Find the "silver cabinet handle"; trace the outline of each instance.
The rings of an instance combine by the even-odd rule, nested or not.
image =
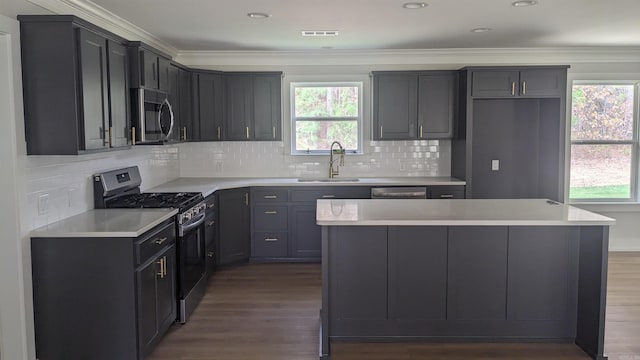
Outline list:
[[[277,214],[277,211],[265,211],[264,214]]]
[[[526,95],[526,81],[523,81],[522,84],[522,95]]]
[[[208,252],[207,255],[209,258],[213,258],[214,256],[214,252]]]
[[[335,198],[335,195],[322,195],[322,198]]]
[[[272,127],[273,133],[273,139],[277,138],[276,137],[276,127],[274,126]]]
[[[440,198],[453,198],[455,197],[451,194],[444,194],[440,195]]]
[[[217,128],[217,139],[220,140],[221,138],[221,129],[219,125]]]
[[[264,241],[271,242],[278,241],[278,238],[265,238]]]
[[[208,205],[209,210],[210,209],[215,207],[215,203],[211,203],[213,204]]]
[[[381,124],[380,128],[379,137],[382,138],[383,138],[383,127]]]
[[[264,199],[277,199],[277,195],[266,195],[265,194]]]
[[[515,82],[512,82],[511,87],[511,95],[514,96],[515,94]]]
[[[155,240],[155,242],[157,245],[161,245],[162,244],[169,238],[166,237],[165,237]]]
[[[424,126],[420,125],[419,132],[419,137],[422,138],[423,136],[423,127]]]

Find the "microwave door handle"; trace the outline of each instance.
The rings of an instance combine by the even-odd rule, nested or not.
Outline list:
[[[172,132],[174,124],[174,117],[171,105],[168,100],[168,99],[165,98],[163,102],[160,104],[158,114],[157,120],[158,128],[162,136],[163,134],[165,138],[169,138],[169,137]],[[162,131],[162,126],[161,122],[162,114],[162,108],[164,107],[166,106],[169,112],[170,120],[170,126],[168,131],[165,135]],[[165,139],[160,139],[163,140]]]

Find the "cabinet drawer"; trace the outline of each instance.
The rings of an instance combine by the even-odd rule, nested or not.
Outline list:
[[[454,185],[444,185],[442,186],[428,186],[427,190],[428,194],[427,197],[430,199],[464,199],[465,197],[464,190],[464,186]]]
[[[370,187],[355,186],[341,187],[327,186],[329,187],[314,188],[309,188],[291,191],[291,202],[310,202],[319,199],[330,199],[334,198],[341,199],[363,199],[370,198]]]
[[[267,230],[287,230],[288,208],[286,205],[280,205],[276,206],[272,205],[255,205],[253,208],[253,212],[252,217],[254,226],[254,230],[260,231]]]
[[[261,203],[284,202],[288,202],[288,190],[284,189],[260,188],[253,190],[252,195],[252,201],[255,203]]]
[[[150,230],[150,233],[142,235],[141,239],[135,242],[134,246],[135,250],[135,259],[137,265],[144,263],[159,251],[164,248],[174,243],[175,243],[175,223],[172,219],[171,221],[159,226],[158,228]]]
[[[287,257],[287,232],[255,232],[253,235],[253,257]]]

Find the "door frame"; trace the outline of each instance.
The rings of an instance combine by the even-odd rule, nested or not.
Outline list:
[[[3,165],[0,175],[0,188],[3,194],[3,200],[0,209],[0,226],[3,232],[0,242],[0,287],[3,291],[3,295],[0,299],[0,359],[35,359],[35,346],[33,324],[33,316],[28,229],[25,225],[25,210],[26,197],[24,163],[26,151],[23,114],[19,24],[16,20],[0,15],[0,116],[4,131],[0,132],[0,161]]]

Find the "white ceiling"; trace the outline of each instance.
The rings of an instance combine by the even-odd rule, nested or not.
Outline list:
[[[589,47],[595,46],[620,47],[640,47],[640,0],[538,0],[537,6],[515,7],[510,4],[516,0],[426,0],[428,6],[417,10],[407,10],[402,7],[403,0],[133,0],[57,0],[63,3],[77,3],[101,7],[121,18],[134,24],[178,50],[258,50],[281,51],[316,50],[328,47],[338,50],[349,50],[474,48]],[[4,7],[14,11],[24,10],[27,3],[52,2],[41,0],[1,0],[0,11]],[[340,36],[327,38],[305,38],[300,35],[301,30],[338,30]],[[251,19],[246,14],[250,12],[264,12],[272,16],[266,19]],[[470,29],[483,27],[494,29],[485,33],[472,33]]]
[[[277,51],[319,49],[325,47],[354,50],[394,49],[541,47],[606,46],[640,46],[640,0],[539,0],[537,6],[515,7],[510,4],[516,0],[426,0],[428,6],[417,10],[404,10],[402,0],[138,0],[92,0],[98,5],[133,23],[181,50],[273,50]],[[334,38],[302,38],[300,30],[339,30],[339,36]],[[251,19],[246,14],[250,12],[263,12],[272,15],[266,19]],[[493,28],[489,33],[471,33],[471,29],[481,27]]]

